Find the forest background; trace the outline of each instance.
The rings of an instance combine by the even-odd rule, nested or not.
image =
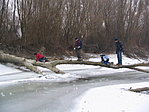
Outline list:
[[[33,53],[38,51],[42,48],[45,50],[44,55],[53,56],[72,55],[74,44],[75,38],[77,37],[83,40],[83,51],[90,53],[115,53],[115,47],[114,38],[119,38],[123,43],[125,47],[125,54],[128,56],[139,56],[145,58],[149,52],[148,47],[149,49],[149,0],[1,0],[0,3],[0,49],[8,53],[9,53],[24,57],[33,57]]]

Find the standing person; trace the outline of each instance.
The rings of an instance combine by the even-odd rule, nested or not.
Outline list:
[[[74,49],[76,52],[76,53],[78,60],[76,61],[82,61],[81,54],[82,44],[82,40],[81,40],[77,38],[75,38],[75,44]]]
[[[116,65],[122,65],[122,52],[124,52],[124,47],[122,43],[119,39],[116,38],[115,41],[116,48],[116,52],[118,60],[118,64]]]
[[[34,53],[34,54],[36,57],[36,63],[37,61],[42,62],[48,62],[48,60],[44,58],[46,57],[44,56],[39,53]]]
[[[101,54],[100,56],[101,58],[101,62],[104,64],[108,65],[110,62],[109,63],[109,58],[105,55]]]

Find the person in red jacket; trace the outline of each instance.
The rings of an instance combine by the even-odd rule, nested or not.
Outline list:
[[[34,54],[36,57],[36,63],[37,61],[42,62],[48,62],[48,60],[44,58],[46,57],[44,56],[39,53],[34,53]]]

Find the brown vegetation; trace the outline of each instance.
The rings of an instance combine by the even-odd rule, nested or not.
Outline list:
[[[146,51],[141,53],[135,52],[143,48],[147,51],[149,46],[149,11],[149,4],[148,0],[10,0],[1,0],[0,3],[0,48],[7,52],[23,56],[27,56],[35,52],[39,51],[41,47],[45,47],[45,55],[60,55],[68,53],[74,45],[74,38],[77,37],[82,38],[85,48],[86,52],[114,52],[114,43],[113,39],[118,37],[122,41],[125,47],[125,54],[134,54],[141,55],[145,56]]]

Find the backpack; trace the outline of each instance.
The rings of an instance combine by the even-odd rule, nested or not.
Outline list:
[[[78,40],[78,47],[79,45],[81,49],[82,47],[82,40]]]

